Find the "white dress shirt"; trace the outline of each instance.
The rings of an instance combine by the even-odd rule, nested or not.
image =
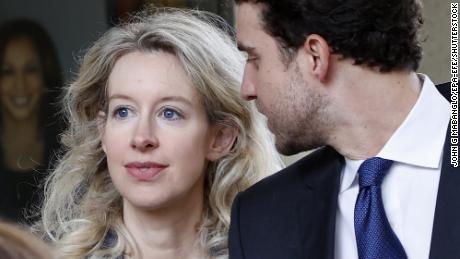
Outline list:
[[[438,91],[430,79],[425,75],[419,75],[423,82],[421,92],[416,103],[406,118],[384,146],[377,156],[394,161],[381,186],[383,203],[387,217],[393,230],[398,237],[409,259],[428,259],[430,247],[436,200],[440,176],[443,148],[450,118],[450,104]],[[346,163],[342,171],[336,219],[335,248],[335,259],[358,259],[358,254],[354,226],[354,209],[359,189],[357,170],[364,160],[355,160],[345,159]]]

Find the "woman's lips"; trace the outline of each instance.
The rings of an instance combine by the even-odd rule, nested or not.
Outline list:
[[[15,106],[20,107],[28,105],[31,99],[31,96],[27,95],[23,96],[12,96],[10,97],[11,101]]]
[[[167,165],[165,165],[153,162],[132,162],[125,165],[125,168],[127,168],[128,173],[136,179],[140,181],[149,181],[154,179],[163,169],[167,167]]]

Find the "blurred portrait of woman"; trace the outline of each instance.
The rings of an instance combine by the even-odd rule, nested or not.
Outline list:
[[[0,188],[2,192],[0,199],[0,215],[14,221],[24,221],[24,214],[27,207],[37,205],[39,195],[37,187],[40,181],[44,176],[50,160],[57,146],[57,135],[60,130],[60,125],[55,106],[62,82],[58,59],[52,42],[46,31],[34,21],[23,19],[6,22],[0,26],[0,141],[1,145],[0,154]]]

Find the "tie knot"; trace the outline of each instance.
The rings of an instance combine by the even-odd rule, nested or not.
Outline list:
[[[360,188],[371,186],[380,186],[383,180],[383,178],[391,166],[393,162],[392,160],[389,160],[378,157],[374,157],[366,160],[362,163],[358,170],[359,178],[359,184]]]

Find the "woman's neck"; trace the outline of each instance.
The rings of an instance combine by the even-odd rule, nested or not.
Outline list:
[[[39,125],[38,114],[32,117],[24,120],[16,120],[10,116],[7,112],[3,111],[2,114],[3,121],[2,125],[1,138],[3,153],[4,164],[10,169],[18,171],[27,171],[35,168],[42,164],[45,160],[44,143],[45,143],[43,133],[42,135],[43,130],[39,128],[38,123]]]
[[[205,258],[204,252],[199,244],[198,231],[201,222],[203,211],[203,191],[198,191],[201,193],[192,193],[188,195],[180,201],[161,209],[156,209],[148,211],[135,208],[128,202],[124,201],[123,215],[125,224],[135,241],[142,256],[135,255],[129,258],[143,259],[150,258],[154,258],[171,259],[175,258],[192,259]]]

